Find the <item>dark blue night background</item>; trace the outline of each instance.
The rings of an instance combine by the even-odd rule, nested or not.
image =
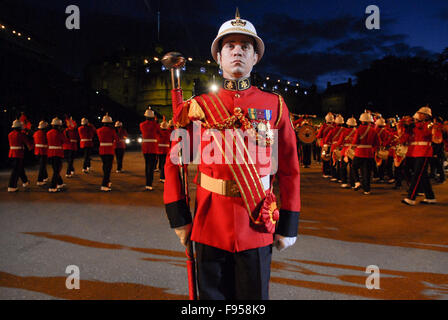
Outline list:
[[[56,60],[63,71],[80,77],[86,64],[110,53],[122,46],[134,52],[152,51],[158,36],[165,51],[175,50],[198,58],[211,59],[210,45],[222,23],[234,17],[235,9],[238,5],[242,17],[252,22],[266,44],[266,54],[255,70],[261,73],[286,80],[299,81],[305,85],[316,84],[320,90],[326,86],[327,81],[334,83],[346,81],[348,77],[353,77],[356,72],[368,67],[373,60],[389,55],[434,58],[448,46],[448,0],[427,0],[362,1],[356,0],[316,1],[288,1],[284,0],[270,1],[216,1],[104,0],[49,0],[43,1],[16,0],[0,2],[0,16],[11,23],[16,23],[28,30],[34,37],[45,39],[53,46]],[[65,8],[72,4],[79,6],[81,15],[81,30],[65,29]],[[367,5],[376,5],[380,8],[381,30],[367,30],[365,25]],[[160,35],[157,34],[157,15],[160,11]]]

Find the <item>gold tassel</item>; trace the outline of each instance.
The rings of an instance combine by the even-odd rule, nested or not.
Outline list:
[[[192,121],[201,120],[205,119],[205,114],[202,109],[201,107],[195,99],[191,99],[190,106],[188,114],[189,119]]]

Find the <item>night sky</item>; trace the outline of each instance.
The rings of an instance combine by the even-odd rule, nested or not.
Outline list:
[[[367,1],[353,0],[289,1],[285,0],[265,1],[220,1],[198,0],[194,1],[126,0],[48,0],[44,1],[26,0],[2,0],[0,4],[0,21],[16,25],[32,35],[34,39],[42,39],[49,43],[56,62],[67,73],[81,77],[85,66],[89,62],[111,54],[121,47],[127,47],[131,52],[152,54],[153,45],[157,40],[157,12],[160,12],[161,31],[159,36],[165,51],[175,50],[196,58],[211,59],[210,46],[221,24],[233,18],[238,5],[242,18],[252,22],[266,45],[266,54],[255,70],[265,75],[300,82],[305,85],[317,84],[323,90],[328,80],[333,83],[344,82],[356,72],[368,67],[371,61],[388,55],[434,57],[448,47],[448,0],[419,0]],[[67,30],[65,26],[65,8],[70,4],[78,5],[81,13],[81,30]],[[381,30],[367,30],[365,26],[367,5],[378,5],[381,13]]]

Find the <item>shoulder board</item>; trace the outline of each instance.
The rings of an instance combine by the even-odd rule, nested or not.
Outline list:
[[[273,91],[263,87],[264,86],[261,86],[257,87],[258,89],[264,92],[274,94],[279,95],[279,94]]]

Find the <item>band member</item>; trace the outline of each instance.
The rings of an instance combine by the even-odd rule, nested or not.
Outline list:
[[[80,148],[83,149],[84,157],[82,173],[89,173],[91,166],[91,161],[90,157],[93,146],[94,146],[93,141],[94,137],[96,134],[96,128],[91,124],[89,122],[87,118],[81,118],[81,125],[78,129],[80,140]]]
[[[337,115],[334,122],[335,126],[328,132],[324,139],[324,145],[329,145],[330,147],[331,161],[330,159],[331,173],[332,178],[329,181],[334,182],[340,181],[340,167],[341,155],[340,151],[336,146],[338,140],[341,134],[344,130],[343,123],[344,125],[344,119],[341,115]]]
[[[173,126],[173,123],[171,119],[168,123],[164,118],[164,120],[160,125],[161,130],[160,130],[159,134],[158,145],[158,154],[160,170],[160,182],[164,183],[165,181],[165,173],[164,168],[166,160],[166,157],[169,152],[170,146],[170,138]]]
[[[38,130],[34,133],[33,137],[34,143],[34,150],[35,154],[39,160],[39,170],[37,182],[38,187],[45,185],[48,180],[47,166],[48,158],[48,148],[47,135],[46,128],[48,127],[48,123],[44,121],[40,121],[38,126]]]
[[[346,123],[347,127],[340,135],[339,140],[336,142],[335,147],[342,148],[341,153],[341,171],[341,188],[354,188],[355,184],[354,172],[352,166],[353,162],[352,158],[348,155],[347,151],[350,149],[352,140],[356,131],[357,124],[356,119],[352,117],[348,119]]]
[[[19,178],[22,180],[22,184],[24,188],[29,188],[29,181],[26,175],[24,168],[24,151],[26,146],[30,151],[33,147],[25,135],[22,131],[22,122],[18,120],[14,120],[11,127],[12,129],[8,136],[9,144],[10,148],[9,153],[9,157],[11,160],[13,168],[11,173],[7,192],[14,192],[18,191],[17,183]]]
[[[356,145],[355,156],[353,162],[353,167],[355,179],[355,186],[354,191],[359,190],[362,185],[363,194],[367,195],[371,193],[370,186],[371,173],[374,163],[374,151],[379,145],[379,139],[377,134],[373,127],[373,118],[371,114],[365,111],[360,117],[361,125],[357,128],[352,141],[352,145]],[[359,170],[361,170],[362,178],[360,183]]]
[[[155,115],[153,110],[149,106],[144,115],[146,119],[144,122],[140,123],[140,130],[142,134],[142,152],[144,156],[145,160],[145,171],[146,183],[145,190],[153,191],[153,185],[154,172],[157,162],[157,156],[158,140],[160,129],[159,125],[155,120]]]
[[[316,137],[317,139],[317,144],[321,147],[322,151],[322,170],[324,178],[331,178],[331,160],[330,145],[324,143],[324,139],[329,132],[333,129],[334,125],[334,121],[335,119],[333,113],[328,113],[325,118],[326,123],[323,123]]]
[[[66,158],[67,164],[66,177],[69,178],[73,177],[75,170],[73,164],[76,152],[78,149],[78,143],[79,137],[76,123],[71,117],[66,119],[66,128],[64,131],[65,141],[63,145],[64,155],[65,160]]]
[[[432,111],[427,105],[418,110],[413,117],[415,121],[414,125],[411,127],[412,131],[409,141],[409,147],[407,155],[408,164],[412,171],[411,183],[409,189],[407,198],[403,199],[402,202],[408,205],[415,205],[417,195],[420,187],[427,197],[421,202],[424,204],[433,204],[437,202],[432,188],[428,174],[428,166],[429,160],[432,156],[433,152],[431,143],[432,141],[432,129],[430,126],[430,121],[432,117]]]
[[[117,132],[118,139],[115,143],[114,141],[115,153],[117,162],[117,166],[116,173],[121,173],[122,171],[122,167],[125,150],[126,146],[126,142],[125,142],[128,135],[127,131],[123,128],[123,126],[122,122],[118,121],[115,124],[116,134]]]
[[[444,144],[443,137],[443,119],[439,117],[433,119],[432,133],[433,138],[432,140],[433,156],[430,161],[430,178],[434,178],[438,183],[444,183],[445,179],[445,173],[443,168],[443,164],[445,160]]]
[[[110,177],[113,164],[114,154],[114,143],[118,141],[118,136],[116,132],[113,127],[113,120],[107,113],[102,119],[103,126],[97,130],[97,133],[100,145],[99,146],[99,153],[102,160],[102,164],[103,176],[102,184],[100,190],[106,192],[112,191],[111,186]]]
[[[375,126],[375,131],[377,132],[380,144],[379,146],[381,150],[387,150],[389,146],[391,137],[389,132],[386,127],[386,121],[382,118],[378,118],[375,123],[376,127]],[[387,165],[387,159],[381,159],[377,153],[375,153],[375,160],[378,172],[378,178],[377,183],[385,183],[385,177]]]
[[[199,299],[268,299],[268,289],[272,251],[272,243],[281,250],[294,244],[296,240],[300,207],[300,181],[295,132],[290,119],[288,109],[282,97],[272,93],[262,91],[251,84],[250,76],[253,66],[260,61],[264,52],[264,44],[251,22],[239,18],[238,11],[235,19],[225,22],[221,27],[211,47],[212,55],[223,71],[223,84],[217,93],[203,94],[178,105],[175,115],[176,126],[192,129],[194,120],[200,121],[202,135],[216,137],[201,143],[201,157],[208,155],[213,139],[213,155],[219,157],[218,163],[203,161],[198,165],[196,204],[196,212],[193,223],[179,176],[180,168],[169,156],[165,166],[166,181],[164,191],[164,200],[170,224],[185,246],[191,239],[196,245]],[[278,142],[278,170],[276,174],[280,191],[282,207],[278,213],[271,190],[273,160],[265,167],[255,158],[250,166],[247,159],[250,155],[247,144],[256,142],[245,140],[237,129],[254,136],[261,152],[269,152],[274,144]],[[231,131],[237,140],[222,138],[226,129]],[[228,147],[236,152],[225,154]],[[242,162],[234,161],[238,154]],[[173,89],[173,96],[177,97],[177,91]],[[234,147],[234,142],[242,147]],[[278,135],[273,134],[277,128]]]
[[[63,145],[66,139],[64,136],[62,127],[63,123],[62,120],[56,117],[52,119],[51,126],[52,124],[52,129],[47,132],[48,150],[48,163],[52,166],[53,172],[51,183],[49,190],[52,193],[62,191],[65,186],[61,177],[60,172],[62,168],[62,163],[64,156]]]

